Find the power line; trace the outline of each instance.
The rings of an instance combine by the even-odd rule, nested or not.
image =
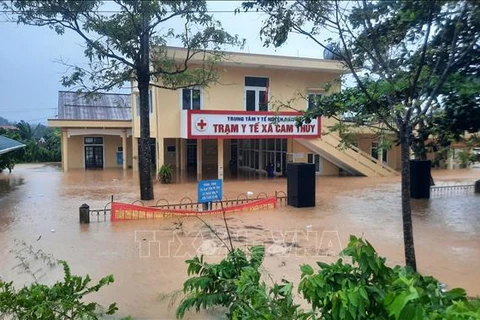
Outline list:
[[[230,10],[206,10],[205,13],[253,13],[260,14],[264,12],[258,11]],[[128,13],[120,10],[97,10],[91,12],[102,13],[119,13],[121,12]],[[8,10],[0,10],[0,13],[10,14],[13,15],[18,15]],[[59,11],[51,10],[42,10],[41,13],[54,13]],[[34,13],[37,11],[33,10],[29,10],[25,11],[22,11],[22,13]],[[169,10],[165,11],[162,12],[166,13],[171,13],[180,12],[178,11]],[[185,11],[187,12],[182,12],[185,13],[194,13],[198,11]],[[72,10],[71,12],[80,13],[85,11],[74,11]]]
[[[40,117],[42,118],[38,118],[26,120],[21,119],[24,121],[28,123],[36,121],[46,120],[49,118],[47,117]]]
[[[54,107],[52,108],[40,108],[24,109],[6,110],[0,110],[2,112],[29,112],[38,111],[53,110],[58,108]]]

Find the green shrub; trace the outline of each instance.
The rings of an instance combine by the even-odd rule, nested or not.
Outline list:
[[[58,262],[63,266],[64,274],[64,279],[50,286],[36,282],[17,290],[14,286],[12,282],[4,282],[0,280],[0,315],[7,315],[14,319],[28,320],[47,319],[101,319],[103,314],[110,315],[115,313],[117,309],[115,302],[107,308],[103,310],[97,303],[93,302],[88,303],[81,301],[85,296],[91,293],[99,291],[104,286],[113,283],[114,280],[112,275],[102,278],[95,286],[90,284],[91,280],[89,276],[82,277],[71,274],[70,269],[67,263],[63,261]]]
[[[470,151],[463,150],[458,153],[458,158],[460,162],[461,167],[464,168],[468,167],[471,164],[477,161],[477,155]]]
[[[346,263],[341,259],[331,264],[318,262],[318,273],[309,265],[301,265],[302,275],[298,290],[301,295],[311,306],[311,310],[303,311],[293,301],[292,291],[293,285],[285,280],[269,288],[261,279],[260,267],[264,257],[264,250],[262,246],[253,247],[249,258],[241,249],[232,250],[219,264],[209,264],[203,261],[203,257],[188,260],[188,275],[195,275],[184,282],[184,291],[186,295],[177,309],[177,317],[182,318],[187,311],[193,308],[197,311],[217,306],[228,308],[227,316],[231,319],[411,319],[480,319],[480,304],[478,300],[468,300],[464,289],[442,290],[440,283],[432,277],[420,275],[409,268],[397,266],[392,268],[385,264],[386,259],[378,256],[374,248],[367,242],[352,235],[346,249],[342,251],[342,255],[351,259],[351,263]]]
[[[171,166],[167,164],[163,164],[165,165],[162,165],[158,173],[158,178],[162,184],[168,184],[172,182],[173,176],[173,170]]]
[[[298,290],[311,305],[314,311],[319,311],[323,319],[470,319],[480,319],[480,309],[472,305],[463,289],[453,289],[449,291],[443,292],[440,283],[434,278],[414,272],[409,268],[397,266],[392,268],[385,265],[385,258],[379,257],[372,246],[364,240],[351,236],[349,244],[342,254],[351,258],[353,264],[345,263],[340,259],[334,264],[317,263],[320,268],[316,274],[311,266],[305,265],[301,267],[302,277]]]

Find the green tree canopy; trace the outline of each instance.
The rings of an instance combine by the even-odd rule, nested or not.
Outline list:
[[[349,125],[358,126],[380,124],[396,135],[401,146],[402,162],[402,214],[404,230],[405,256],[407,265],[416,268],[410,200],[410,171],[409,158],[412,139],[419,131],[412,130],[426,124],[425,120],[436,107],[449,79],[455,74],[477,68],[472,66],[478,58],[474,52],[478,50],[480,35],[480,5],[478,1],[367,1],[306,1],[257,0],[244,2],[244,8],[248,10],[254,7],[266,13],[267,17],[260,33],[266,45],[280,46],[285,43],[292,32],[304,35],[321,48],[333,53],[345,67],[346,71],[351,74],[355,82],[355,87],[317,99],[315,108],[305,114],[304,120],[319,116],[336,116],[349,112]],[[332,47],[328,44],[334,41],[323,36],[328,31],[338,43]]]
[[[16,127],[20,136],[22,141],[30,140],[33,139],[35,133],[34,130],[31,125],[23,120],[22,120],[16,124]]]
[[[196,0],[163,1],[117,0],[107,2],[99,1],[64,1],[60,0],[48,1],[15,0],[3,2],[3,6],[15,16],[15,21],[21,24],[49,27],[61,35],[71,31],[83,40],[85,45],[84,52],[89,61],[89,66],[85,68],[73,64],[71,74],[62,78],[62,82],[65,86],[82,88],[90,92],[109,90],[122,86],[126,81],[132,81],[137,84],[140,98],[140,150],[139,154],[140,188],[141,199],[148,200],[153,199],[153,190],[151,170],[150,137],[148,91],[150,86],[171,89],[183,88],[196,85],[205,86],[216,80],[215,63],[223,57],[219,50],[225,45],[241,45],[239,39],[223,30],[220,24],[208,13],[206,1]],[[174,56],[168,53],[167,45],[172,42],[181,44],[186,50],[184,56]]]

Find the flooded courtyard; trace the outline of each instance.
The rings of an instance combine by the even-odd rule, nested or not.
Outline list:
[[[179,218],[166,218],[161,220],[110,222],[94,222],[88,225],[79,225],[78,208],[85,202],[93,209],[103,208],[114,195],[115,201],[130,203],[138,199],[138,179],[132,171],[115,170],[62,172],[56,165],[31,164],[17,166],[11,174],[0,174],[0,275],[4,281],[14,280],[19,285],[31,279],[18,266],[16,239],[70,263],[73,273],[82,275],[90,274],[95,281],[108,274],[114,274],[115,284],[101,290],[96,300],[103,304],[117,301],[119,308],[118,316],[130,315],[136,319],[174,319],[175,305],[169,309],[169,300],[162,298],[181,288],[187,276],[185,260],[199,253],[205,253],[211,261],[220,259],[224,251],[202,222],[194,217],[181,219],[182,229],[178,228]],[[400,192],[400,178],[317,177],[316,195],[317,207],[303,209],[281,206],[275,210],[228,214],[228,222],[235,245],[244,247],[255,244],[265,244],[267,255],[264,265],[265,271],[277,280],[282,277],[298,283],[300,264],[336,260],[340,251],[347,243],[350,234],[362,236],[372,243],[380,254],[387,257],[389,264],[403,264],[403,249]],[[415,242],[419,272],[435,276],[450,287],[464,287],[471,296],[480,295],[480,197],[469,191],[430,199],[413,201]],[[286,179],[224,181],[224,196],[229,199],[236,199],[239,194],[251,192],[255,195],[264,192],[273,196],[276,190],[286,192]],[[155,183],[155,198],[178,202],[186,196],[196,201],[196,182],[164,185]],[[480,178],[480,168],[459,171],[432,171],[438,185],[471,184]],[[221,216],[203,217],[223,235],[225,230]],[[44,270],[42,281],[55,281],[58,270]],[[197,314],[191,313],[187,319],[213,319],[214,315],[203,313]]]

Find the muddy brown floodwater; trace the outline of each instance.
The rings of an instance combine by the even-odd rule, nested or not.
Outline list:
[[[17,165],[12,174],[0,174],[0,274],[3,280],[13,280],[19,285],[31,279],[18,265],[17,253],[20,248],[13,240],[23,241],[60,259],[68,260],[75,274],[89,274],[95,279],[108,274],[115,275],[115,283],[101,291],[95,299],[104,304],[114,301],[119,302],[119,316],[131,315],[136,319],[174,319],[174,307],[168,308],[169,301],[161,298],[180,289],[187,276],[185,259],[201,252],[213,261],[221,258],[223,249],[198,219],[192,218],[183,219],[184,236],[175,230],[175,218],[151,221],[105,222],[80,225],[78,219],[78,207],[85,202],[92,208],[103,208],[113,194],[116,200],[130,203],[138,198],[138,180],[132,172],[119,170],[61,172],[56,165]],[[276,210],[229,214],[228,220],[236,246],[264,243],[266,247],[265,271],[275,279],[285,278],[297,282],[300,276],[299,264],[320,261],[334,261],[342,247],[346,245],[350,234],[362,235],[373,244],[380,254],[386,256],[390,264],[403,264],[403,251],[399,178],[329,177],[317,177],[317,207],[301,209],[280,207]],[[473,195],[472,191],[421,201],[413,201],[415,242],[419,272],[437,277],[451,287],[464,287],[471,296],[480,295],[480,196]],[[265,192],[286,191],[286,179],[269,180],[225,181],[223,194],[230,199],[248,191],[255,193]],[[471,184],[480,178],[480,168],[461,171],[433,171],[438,185]],[[155,197],[177,201],[186,196],[196,199],[196,183],[166,185],[155,184]],[[40,266],[37,275],[42,281],[51,282],[57,279],[60,270]],[[212,216],[204,218],[223,234],[224,230],[220,216]],[[207,313],[191,313],[189,319],[214,319],[219,315]]]

